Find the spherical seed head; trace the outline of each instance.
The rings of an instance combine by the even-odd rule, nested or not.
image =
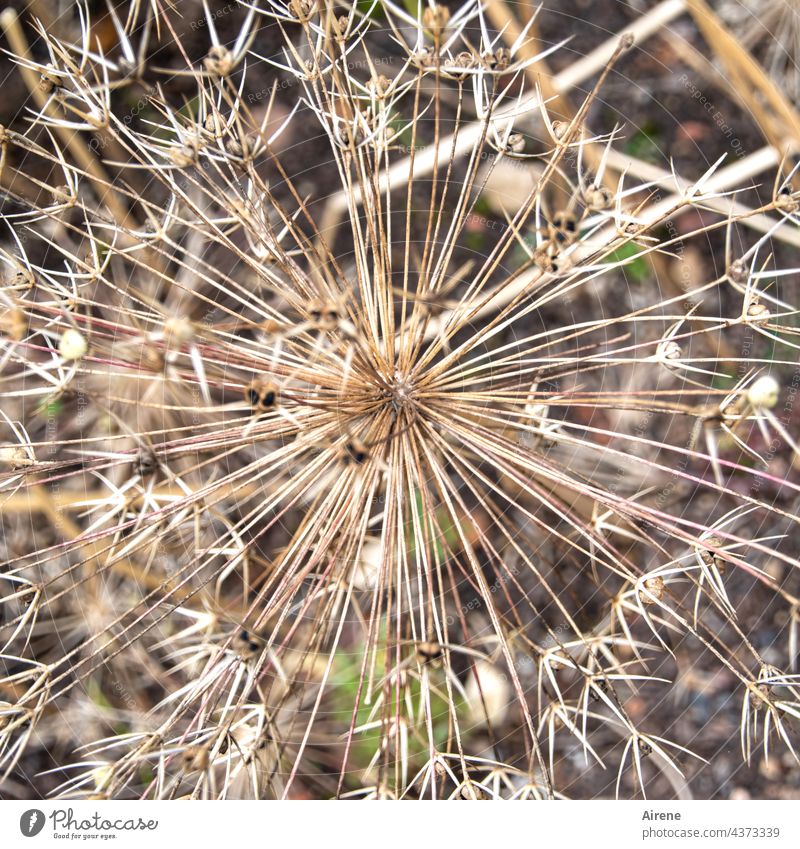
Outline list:
[[[747,401],[755,408],[770,409],[776,406],[779,397],[780,387],[777,381],[770,376],[765,375],[753,382],[749,388],[747,394]]]
[[[62,335],[59,344],[59,352],[63,359],[69,361],[79,360],[88,352],[88,344],[86,338],[77,330],[73,328],[68,328]]]

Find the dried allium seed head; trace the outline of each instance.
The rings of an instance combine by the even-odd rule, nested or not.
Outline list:
[[[79,360],[85,356],[88,350],[88,344],[84,335],[74,328],[67,328],[61,336],[58,349],[60,354],[64,360],[69,361]]]
[[[768,375],[765,375],[755,380],[750,386],[747,391],[747,400],[752,407],[758,409],[772,409],[778,402],[780,390],[780,386],[774,378]]]

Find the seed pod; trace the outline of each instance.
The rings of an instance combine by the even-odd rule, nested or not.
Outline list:
[[[210,48],[208,53],[203,62],[205,69],[210,73],[216,76],[225,77],[229,75],[233,69],[235,64],[235,60],[231,51],[227,48],[221,45],[215,45]]]
[[[54,66],[50,65],[41,73],[39,84],[40,89],[43,93],[48,95],[57,91],[63,87],[62,78],[57,74]]]
[[[752,301],[749,305],[746,311],[746,315],[748,322],[759,326],[763,326],[769,322],[771,315],[770,309],[765,305],[757,301]]]
[[[249,385],[245,391],[245,397],[247,401],[253,409],[259,412],[266,412],[274,409],[278,406],[279,398],[279,388],[272,382],[259,379],[254,379]]]
[[[665,591],[665,582],[661,576],[653,576],[644,580],[643,587],[644,591],[640,592],[640,597],[643,603],[648,604],[654,604],[663,598]]]
[[[207,746],[204,745],[200,746],[192,746],[188,747],[181,753],[181,760],[183,769],[187,771],[203,771],[207,769],[209,764],[209,754]]]
[[[362,465],[370,456],[367,446],[358,438],[352,437],[344,444],[344,456],[343,460],[346,465],[352,462],[358,465]]]
[[[573,241],[577,235],[578,225],[577,219],[574,213],[566,210],[560,210],[555,213],[552,218],[550,230],[552,239],[557,243],[567,244]]]
[[[290,0],[288,8],[296,19],[302,23],[307,22],[313,14],[316,6],[316,0]]]
[[[728,278],[734,283],[741,284],[747,283],[748,275],[748,269],[746,263],[741,259],[735,259],[730,264],[727,273]]]
[[[436,4],[432,7],[426,7],[423,12],[422,17],[423,26],[438,40],[448,24],[450,17],[450,11],[447,7]]]
[[[525,148],[525,140],[523,135],[519,133],[513,133],[509,135],[507,142],[507,149],[509,152],[518,154],[523,152]]]
[[[593,212],[601,211],[610,208],[614,201],[614,196],[610,189],[604,186],[598,186],[591,184],[585,191],[583,197],[584,203],[587,209]]]
[[[257,635],[251,633],[244,628],[238,632],[233,641],[233,648],[243,660],[250,660],[260,655],[264,647],[264,640]]]
[[[724,541],[718,536],[710,536],[703,541],[709,548],[702,546],[698,546],[698,554],[702,561],[708,566],[714,566],[720,574],[724,574],[726,567],[726,561],[711,548],[720,548],[724,545]]]
[[[759,378],[751,384],[747,392],[747,399],[751,406],[755,408],[770,409],[775,407],[778,401],[780,389],[778,382],[770,376],[766,375]]]
[[[67,328],[60,338],[58,351],[64,360],[69,361],[80,360],[88,352],[88,344],[84,336],[77,330],[73,328]]]
[[[328,330],[334,329],[339,323],[341,316],[341,312],[337,305],[331,302],[319,301],[312,301],[309,307],[309,314],[313,322],[321,328]]]
[[[674,361],[680,359],[682,355],[682,348],[674,339],[665,339],[659,344],[657,352],[659,359],[669,361]]]
[[[11,307],[0,311],[0,334],[15,342],[21,341],[25,336],[27,329],[27,320],[23,311],[16,307]]]
[[[441,660],[442,656],[442,647],[438,642],[421,642],[417,644],[416,651],[418,659],[423,663],[435,663]]]
[[[0,445],[0,465],[4,466],[12,470],[17,470],[34,464],[36,460],[32,460],[28,452],[24,446],[12,443]]]
[[[503,71],[507,69],[511,62],[511,53],[509,49],[505,47],[501,47],[494,53],[493,60],[491,63],[492,68],[501,71]]]

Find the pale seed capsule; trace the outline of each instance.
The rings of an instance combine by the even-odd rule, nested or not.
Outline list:
[[[676,341],[669,339],[661,342],[658,349],[658,355],[661,360],[676,360],[681,358],[682,354],[682,348]]]
[[[233,648],[243,660],[249,660],[259,656],[264,647],[264,641],[260,637],[249,632],[245,629],[241,629],[233,640]]]
[[[748,278],[748,271],[746,263],[741,259],[734,259],[731,263],[728,269],[727,276],[733,283],[742,284],[746,282]]]
[[[757,301],[753,301],[747,308],[746,315],[749,322],[758,326],[762,326],[770,321],[771,314],[769,308],[765,305]]]
[[[266,412],[273,409],[278,405],[279,397],[279,391],[276,385],[268,381],[263,381],[256,378],[247,388],[245,394],[245,398],[254,410],[261,412]]]
[[[49,95],[62,87],[62,81],[56,70],[52,65],[48,65],[44,72],[40,76],[39,86],[42,92]]]
[[[426,7],[423,12],[422,18],[423,26],[437,38],[441,35],[448,23],[450,18],[450,11],[446,6],[436,5],[432,7]]]
[[[301,22],[307,22],[313,13],[316,6],[316,0],[290,0],[289,9],[297,20]]]
[[[770,376],[766,375],[759,378],[751,384],[747,392],[747,399],[751,406],[755,408],[770,409],[776,406],[779,397],[780,387],[777,381]]]
[[[518,154],[523,152],[525,148],[525,140],[523,135],[519,133],[513,133],[509,135],[507,142],[507,151]]]
[[[0,311],[0,334],[15,342],[19,342],[24,338],[27,327],[27,323],[24,312],[20,309],[16,307],[12,307]]]
[[[206,746],[191,746],[184,750],[181,756],[183,768],[188,771],[202,771],[208,768],[209,760],[209,754]]]
[[[32,460],[25,448],[18,444],[5,444],[0,446],[0,464],[10,469],[15,470],[34,464],[36,460]]]
[[[614,195],[607,187],[591,185],[586,190],[584,194],[584,203],[587,209],[594,212],[601,211],[610,207],[613,203],[614,199]]]
[[[422,642],[417,644],[416,651],[418,659],[423,663],[429,663],[434,664],[442,659],[442,648],[440,644],[436,642]]]
[[[227,48],[221,45],[213,45],[204,60],[204,67],[210,73],[216,76],[225,77],[229,75],[233,69],[235,62],[232,52]]]
[[[88,344],[86,338],[77,330],[73,328],[69,328],[64,331],[59,342],[59,352],[63,359],[67,361],[72,361],[81,359],[88,352]]]
[[[640,597],[643,603],[648,604],[653,604],[662,599],[665,591],[665,582],[661,576],[655,576],[646,579],[643,584],[643,588],[646,592],[640,592]]]

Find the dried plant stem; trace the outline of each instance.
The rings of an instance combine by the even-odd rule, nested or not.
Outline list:
[[[98,198],[100,202],[106,205],[110,213],[117,221],[129,223],[133,220],[129,209],[116,195],[116,191],[95,154],[90,150],[79,133],[56,124],[55,131],[76,162],[95,182],[97,187],[102,187],[102,192]],[[0,25],[4,32],[14,54],[22,59],[30,59],[30,50],[16,11],[8,6],[0,14]],[[24,65],[20,63],[19,70],[30,93],[41,110],[51,113],[47,97],[42,90],[36,74]]]

